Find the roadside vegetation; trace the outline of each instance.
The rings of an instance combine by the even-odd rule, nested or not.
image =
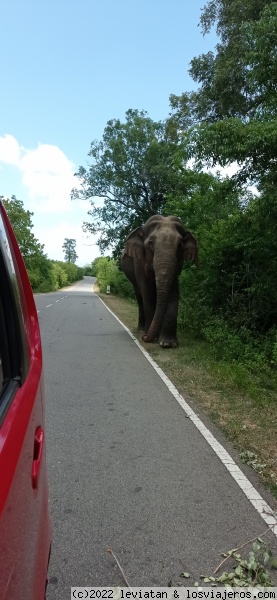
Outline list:
[[[106,282],[100,269],[100,279],[95,290],[106,304],[131,331],[174,384],[182,395],[191,397],[193,410],[208,415],[212,420],[224,433],[240,454],[242,461],[252,467],[277,499],[277,456],[276,452],[277,426],[276,408],[277,404],[277,372],[272,367],[254,368],[245,357],[230,358],[223,352],[221,356],[217,345],[201,336],[185,330],[180,320],[178,330],[179,347],[173,350],[165,350],[157,344],[144,344],[137,330],[138,311],[136,301],[131,298],[115,295],[112,281],[109,277],[109,267]],[[106,285],[111,285],[112,294],[106,294]],[[102,262],[112,262],[105,258],[99,258],[98,265]],[[121,279],[123,275],[120,271],[118,286],[121,290]]]
[[[71,261],[66,262],[50,260],[44,252],[44,248],[35,237],[32,231],[33,226],[32,221],[33,213],[24,209],[23,202],[12,195],[11,199],[5,199],[4,204],[18,242],[26,267],[33,291],[37,293],[55,291],[83,278],[83,269],[77,266]],[[67,241],[71,242],[75,240],[65,240],[65,244]]]
[[[200,267],[186,266],[181,275],[181,300],[179,320],[180,329],[212,345],[214,358],[220,357],[230,361],[239,361],[254,377],[258,372],[267,382],[274,378],[277,365],[277,239],[276,235],[277,215],[277,112],[276,97],[277,75],[277,4],[268,0],[248,0],[242,4],[239,0],[210,0],[203,9],[200,21],[203,33],[207,34],[214,25],[217,29],[219,42],[214,51],[191,59],[190,74],[199,87],[196,91],[170,96],[171,114],[161,122],[154,122],[146,112],[131,109],[126,112],[125,123],[116,118],[108,122],[101,140],[92,142],[89,154],[90,164],[88,168],[80,167],[77,175],[82,186],[71,193],[73,197],[90,199],[91,203],[90,218],[84,225],[85,230],[94,234],[102,233],[98,243],[102,252],[112,249],[112,261],[101,268],[100,279],[104,268],[109,271],[111,291],[125,296],[123,276],[116,276],[116,266],[127,234],[155,213],[177,215],[199,240]],[[207,166],[220,167],[234,166],[234,177],[207,172]]]
[[[222,429],[239,449],[242,459],[255,469],[277,495],[277,171],[277,3],[270,0],[208,0],[201,13],[200,22],[203,36],[216,27],[219,42],[212,51],[191,59],[189,72],[196,86],[194,90],[170,96],[170,114],[157,123],[144,110],[128,109],[124,121],[115,118],[108,121],[101,140],[92,140],[87,168],[80,166],[77,175],[80,186],[72,191],[72,198],[90,200],[91,206],[83,230],[97,235],[100,254],[110,251],[110,258],[101,256],[82,271],[71,262],[60,263],[49,260],[31,231],[31,215],[14,196],[5,204],[16,232],[34,291],[50,291],[81,278],[83,274],[95,275],[106,302],[134,332],[138,316],[132,288],[117,265],[127,235],[154,214],[177,215],[199,241],[200,267],[186,265],[180,276],[180,302],[178,320],[179,347],[173,351],[166,351],[153,344],[148,344],[147,349],[162,366],[181,392],[188,392]],[[74,240],[65,240],[68,256],[75,257]],[[110,285],[110,295],[105,294]]]
[[[89,154],[89,167],[79,167],[80,188],[73,190],[72,197],[90,199],[91,208],[84,230],[99,235],[99,247],[102,254],[109,249],[111,257],[101,257],[94,262],[93,271],[107,303],[134,332],[137,312],[131,287],[118,268],[118,260],[127,234],[154,214],[176,215],[199,240],[200,267],[185,265],[180,277],[179,348],[175,351],[165,351],[150,343],[146,348],[162,366],[181,391],[187,391],[220,426],[239,449],[243,460],[259,473],[276,494],[277,487],[277,239],[277,107],[276,100],[277,78],[277,3],[270,0],[208,0],[201,13],[200,24],[204,36],[215,27],[219,41],[213,50],[191,60],[189,72],[197,87],[178,96],[170,95],[170,114],[162,121],[154,122],[145,111],[127,110],[124,122],[116,118],[108,121],[101,140],[92,142]],[[107,284],[112,294],[105,295]]]

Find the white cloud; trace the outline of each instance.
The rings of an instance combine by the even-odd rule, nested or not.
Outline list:
[[[218,173],[223,177],[232,177],[239,170],[239,166],[237,162],[234,162],[229,164],[229,165],[225,167],[221,167],[219,164],[212,167],[207,166],[203,166],[203,172],[213,174],[211,175],[215,175]],[[193,169],[196,161],[193,157],[192,159],[191,159],[187,162],[187,166],[189,169]]]
[[[95,236],[89,236],[82,231],[83,222],[89,220],[87,213],[90,207],[89,201],[70,200],[71,189],[78,186],[78,180],[74,176],[75,166],[57,146],[39,143],[35,149],[29,149],[21,146],[14,136],[7,134],[0,137],[0,162],[2,186],[6,176],[6,188],[13,191],[5,193],[10,197],[13,193],[24,202],[24,208],[33,211],[32,221],[34,226],[33,233],[40,243],[44,244],[44,249],[50,259],[59,260],[64,260],[62,245],[65,238],[74,238],[77,243],[76,250],[78,257],[77,263],[81,266],[90,262],[100,255]],[[11,166],[15,169],[11,176]],[[19,175],[19,186],[17,181]],[[0,193],[4,193],[1,188]]]
[[[220,177],[223,178],[227,177],[231,178],[237,173],[239,172],[240,168],[239,164],[237,162],[233,162],[228,165],[222,168],[219,164],[212,167],[204,166],[203,168],[203,172],[216,176],[219,172]],[[256,185],[248,185],[246,189],[254,195],[257,196],[259,195]],[[193,169],[195,163],[195,159],[190,159],[187,164],[188,168]]]
[[[92,262],[96,257],[100,255],[100,252],[95,239],[91,236],[87,236],[82,230],[82,222],[74,224],[67,220],[64,220],[59,223],[47,227],[39,225],[34,227],[34,234],[44,246],[44,250],[50,259],[59,260],[64,261],[64,254],[62,248],[65,238],[76,239],[76,252],[78,256],[77,264],[81,266]]]
[[[19,144],[15,138],[11,135],[5,135],[2,137],[0,137],[0,163],[9,164],[13,165],[18,166],[20,161],[20,148]]]
[[[18,169],[21,175],[22,181],[22,185],[25,189],[27,193],[29,202],[28,208],[37,212],[48,213],[60,213],[69,212],[73,209],[70,197],[70,193],[73,187],[78,187],[79,183],[76,177],[74,177],[75,166],[57,146],[46,144],[38,144],[37,148],[33,149],[27,149],[21,146],[17,140],[11,135],[5,135],[0,138],[0,163],[12,165]]]

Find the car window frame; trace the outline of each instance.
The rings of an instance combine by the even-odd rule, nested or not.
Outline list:
[[[9,240],[6,229],[4,220],[0,210],[0,277],[1,285],[0,294],[2,325],[1,324],[2,333],[6,336],[6,340],[2,344],[3,352],[1,353],[6,364],[2,365],[4,372],[8,374],[8,379],[4,384],[0,394],[0,427],[1,427],[18,388],[22,385],[27,376],[30,364],[24,327],[24,323],[16,271],[16,262],[12,252],[12,246]]]

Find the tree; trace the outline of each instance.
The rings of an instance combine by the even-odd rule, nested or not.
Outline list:
[[[216,53],[210,52],[192,60],[190,72],[193,78],[201,86],[196,92],[186,93],[180,97],[172,96],[171,103],[173,111],[172,118],[179,127],[192,126],[194,133],[191,138],[191,150],[200,158],[223,166],[236,160],[241,167],[239,177],[243,181],[250,179],[262,184],[271,182],[276,186],[277,140],[277,107],[276,103],[277,81],[277,3],[269,0],[248,0],[244,3],[239,0],[211,0],[205,7],[201,19],[202,27],[205,34],[216,22],[220,41],[216,48]]]
[[[196,205],[194,213],[192,204],[183,206],[177,202],[176,212],[183,213],[189,210],[189,217],[197,216],[204,207],[208,219],[199,231],[201,269],[205,277],[193,270],[181,273],[181,286],[186,310],[180,312],[185,326],[192,324],[209,333],[209,339],[215,341],[218,335],[222,347],[223,337],[228,338],[228,352],[231,352],[230,339],[226,334],[229,327],[243,343],[235,343],[234,351],[244,351],[245,343],[251,339],[252,350],[263,344],[263,352],[273,360],[272,354],[276,337],[277,315],[276,288],[276,229],[277,213],[276,209],[277,157],[277,107],[276,103],[277,81],[277,3],[267,0],[210,0],[204,8],[201,19],[203,33],[207,33],[214,24],[220,39],[215,50],[192,60],[190,73],[199,87],[196,91],[177,96],[171,96],[172,113],[171,118],[172,127],[185,132],[190,128],[190,154],[201,161],[225,166],[234,161],[238,163],[239,169],[233,183],[237,185],[239,203],[232,204],[226,197],[226,212],[221,208],[218,221],[211,218],[215,208],[215,189]],[[259,196],[254,198],[239,185],[254,181],[259,190]]]
[[[64,270],[67,277],[67,281],[70,283],[83,279],[84,271],[83,273],[83,268],[79,267],[71,262],[65,262],[57,261],[57,264]]]
[[[69,238],[65,238],[64,242],[62,247],[64,251],[65,261],[69,263],[75,264],[76,261],[78,257],[75,249],[76,247],[76,239]]]
[[[259,104],[256,91],[250,83],[249,74],[250,65],[245,44],[245,24],[250,27],[260,20],[263,11],[266,6],[272,4],[272,0],[209,0],[204,7],[200,20],[203,35],[209,33],[212,27],[216,25],[216,30],[220,40],[216,47],[216,52],[210,51],[192,59],[189,72],[195,82],[200,85],[199,89],[193,92],[184,93],[180,97],[171,95],[171,105],[182,120],[186,117],[191,124],[202,122],[213,123],[225,118],[234,117],[248,118],[256,109]]]
[[[25,264],[33,290],[43,292],[51,291],[58,289],[58,285],[51,261],[47,257],[43,250],[44,246],[37,240],[32,232],[33,225],[32,220],[33,213],[25,209],[22,201],[18,199],[13,195],[10,199],[5,199],[4,204],[10,221],[16,236]]]
[[[14,195],[9,199],[5,199],[3,200],[5,208],[17,239],[18,244],[24,259],[35,254],[40,256],[43,255],[43,250],[44,246],[37,240],[32,232],[33,224],[31,218],[34,213],[24,209],[23,201],[19,200]]]
[[[77,175],[81,182],[83,189],[71,191],[73,198],[89,199],[92,207],[89,213],[93,221],[84,223],[84,230],[96,234],[102,233],[98,243],[102,252],[109,247],[120,246],[127,233],[148,219],[153,214],[162,212],[168,195],[176,191],[185,190],[183,178],[185,170],[185,151],[169,134],[167,122],[153,122],[145,111],[130,110],[126,111],[126,121],[123,123],[118,119],[108,121],[101,142],[93,141],[89,152],[92,162],[89,168],[80,167]]]

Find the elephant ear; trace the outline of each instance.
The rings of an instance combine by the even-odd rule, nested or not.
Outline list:
[[[189,232],[185,232],[184,241],[184,260],[194,262],[198,267],[198,243],[195,237]]]
[[[139,227],[132,231],[128,236],[126,240],[123,255],[125,254],[133,258],[138,258],[142,259],[144,256],[144,251],[143,236],[142,229],[143,228]]]

